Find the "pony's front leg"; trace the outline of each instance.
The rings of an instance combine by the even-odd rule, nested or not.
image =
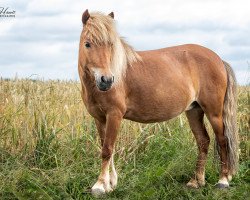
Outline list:
[[[110,178],[110,182],[112,189],[115,189],[117,185],[118,176],[115,168],[114,161],[114,151],[111,158],[111,169]]]
[[[119,112],[112,112],[107,115],[106,120],[106,125],[105,136],[103,141],[102,152],[102,163],[101,172],[97,181],[92,188],[91,191],[94,196],[100,196],[105,193],[113,191],[112,190],[111,183],[114,187],[117,183],[117,175],[114,168],[113,159],[112,157],[114,145],[115,143],[122,118],[122,114]],[[109,168],[110,164],[112,165],[111,176],[110,176],[109,172]]]

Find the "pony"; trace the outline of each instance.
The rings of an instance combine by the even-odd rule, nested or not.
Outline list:
[[[210,139],[204,124],[204,114],[209,121],[214,131],[220,158],[220,174],[218,183],[216,184],[218,188],[228,188],[233,175],[237,172],[238,156],[238,138],[236,120],[236,81],[234,73],[229,64],[221,59],[218,55],[208,48],[193,44],[188,44],[147,51],[136,51],[120,37],[115,26],[114,13],[106,15],[100,12],[89,13],[87,9],[82,16],[83,29],[81,33],[79,47],[78,70],[81,83],[81,93],[83,101],[88,112],[94,119],[101,142],[101,155],[102,161],[100,174],[97,181],[91,189],[93,195],[98,196],[116,189],[118,176],[114,164],[114,147],[121,122],[123,118],[142,123],[162,122],[175,117],[185,112],[198,146],[198,156],[194,175],[186,186],[197,188],[205,186],[205,167]]]

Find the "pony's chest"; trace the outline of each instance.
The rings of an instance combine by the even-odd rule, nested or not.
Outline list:
[[[91,95],[89,95],[85,94],[83,100],[85,106],[90,115],[96,118],[100,117],[101,116],[105,115],[105,111],[101,103],[101,102],[98,101],[98,99]]]
[[[97,118],[101,117],[105,115],[105,111],[103,109],[101,105],[96,102],[89,101],[85,101],[84,103],[87,110],[92,117]]]

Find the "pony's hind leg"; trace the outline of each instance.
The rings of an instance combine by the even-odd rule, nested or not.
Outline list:
[[[196,165],[195,175],[194,176],[187,184],[188,187],[198,188],[205,185],[205,166],[207,158],[208,149],[210,141],[210,139],[205,127],[203,120],[204,116],[204,112],[203,111],[200,107],[198,104],[196,107],[191,110],[185,112],[188,119],[191,129],[195,137],[197,143],[198,149],[198,157]]]
[[[225,136],[224,135],[224,129],[222,113],[221,115],[213,115],[211,114],[207,116],[212,126],[213,130],[215,134],[216,140],[219,146],[219,152],[221,163],[220,178],[217,185],[218,188],[225,188],[229,187],[229,182],[231,177],[230,177],[228,165],[228,161],[227,144],[227,140]]]

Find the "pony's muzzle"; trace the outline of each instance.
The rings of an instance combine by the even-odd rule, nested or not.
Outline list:
[[[102,91],[106,91],[110,89],[114,81],[114,76],[108,77],[110,76],[101,76],[100,80],[97,81],[97,87]]]

